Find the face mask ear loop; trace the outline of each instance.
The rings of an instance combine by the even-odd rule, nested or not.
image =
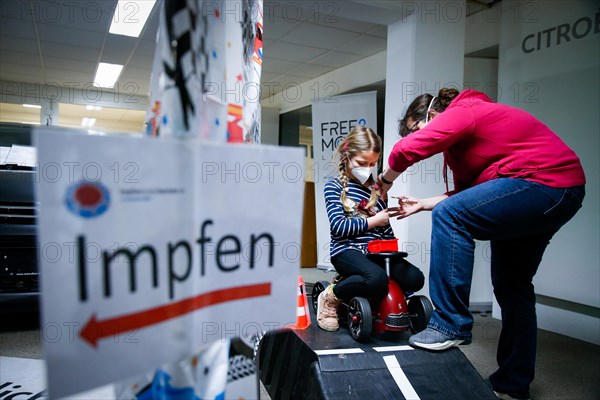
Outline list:
[[[436,98],[435,96],[434,96],[431,101],[427,110],[426,114],[426,118],[425,123],[427,124],[429,121],[429,111],[431,110],[433,103]]]

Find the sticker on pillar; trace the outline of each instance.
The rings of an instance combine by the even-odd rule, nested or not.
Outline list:
[[[197,85],[196,78],[195,64],[189,61],[194,58],[191,43],[191,38],[195,22],[195,12],[186,6],[186,2],[176,1],[166,1],[165,6],[165,26],[166,40],[170,48],[166,58],[162,58],[164,71],[169,80],[169,88],[176,90],[179,98],[179,106],[172,111],[180,121],[182,130],[188,131],[191,126],[191,121],[197,111],[192,94],[198,92],[194,90]],[[180,128],[179,124],[174,124],[174,129]],[[175,118],[171,117],[171,124],[175,123]]]
[[[262,66],[263,50],[263,40],[262,36],[263,28],[261,23],[257,21],[256,26],[256,35],[254,49],[254,55],[253,59],[255,63],[261,66]]]
[[[237,105],[233,104],[229,104],[228,109],[228,124],[227,141],[231,143],[240,143],[244,141],[243,135],[242,118],[243,110],[242,106]]]
[[[159,135],[159,129],[161,122],[162,117],[161,110],[161,102],[156,99],[153,103],[149,118],[147,123],[146,130],[146,135],[155,137]]]

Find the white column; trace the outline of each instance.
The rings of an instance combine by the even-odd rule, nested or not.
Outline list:
[[[40,125],[58,125],[58,120],[59,116],[58,109],[58,103],[50,99],[42,98],[40,101],[41,107],[42,105],[40,116]]]
[[[463,80],[465,39],[465,7],[463,2],[426,2],[414,3],[414,14],[388,26],[388,32],[384,157],[385,164],[393,145],[401,138],[398,134],[398,124],[412,100],[420,94],[427,93],[434,95],[443,87],[454,87],[461,90]],[[440,154],[413,166],[397,179],[391,191],[391,195],[411,195],[417,197],[428,197],[444,193],[446,189],[442,177],[443,158]],[[409,253],[409,260],[416,265],[428,276],[430,257],[431,214],[425,211],[400,222],[394,221],[392,225],[403,249]],[[423,292],[428,293],[428,278]]]

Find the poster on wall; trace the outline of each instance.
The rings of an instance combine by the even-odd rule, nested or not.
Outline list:
[[[215,142],[260,143],[260,107],[259,103],[263,48],[263,0],[230,0],[212,1],[196,0],[165,0],[161,13],[150,86],[149,105],[146,118],[146,135],[159,136],[197,137]]]
[[[44,351],[48,366],[48,382],[51,398],[57,398],[147,372],[152,368],[192,358],[212,343],[240,337],[250,340],[264,332],[281,328],[295,321],[297,276],[299,272],[300,232],[304,182],[303,155],[300,149],[263,146],[231,146],[193,139],[183,140],[154,140],[116,136],[89,136],[73,130],[48,127],[35,129],[34,133],[39,165],[36,193],[39,204],[38,221]]]
[[[312,107],[314,167],[315,197],[316,226],[317,234],[317,267],[324,269],[333,268],[329,259],[329,253],[330,233],[323,193],[325,184],[328,180],[338,176],[338,167],[333,161],[335,150],[344,137],[356,126],[366,126],[377,132],[377,118],[376,101],[377,91],[367,92],[333,97],[313,102]]]

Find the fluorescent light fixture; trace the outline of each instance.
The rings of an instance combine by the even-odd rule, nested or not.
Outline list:
[[[105,132],[101,131],[92,130],[88,130],[88,134],[90,135],[94,135],[105,136],[106,134]]]
[[[96,111],[102,110],[102,107],[98,106],[91,105],[87,105],[85,110]]]
[[[95,125],[96,119],[96,118],[83,117],[81,124],[82,127],[92,127]]]
[[[118,79],[123,68],[123,65],[115,64],[104,63],[100,62],[95,76],[93,85],[97,87],[113,88],[115,84]]]
[[[147,21],[156,1],[154,0],[119,0],[115,11],[109,31],[110,33],[115,34],[133,37],[139,37],[143,28]]]
[[[25,104],[23,104],[23,107],[27,108],[31,108],[40,109],[42,108],[41,105]]]

